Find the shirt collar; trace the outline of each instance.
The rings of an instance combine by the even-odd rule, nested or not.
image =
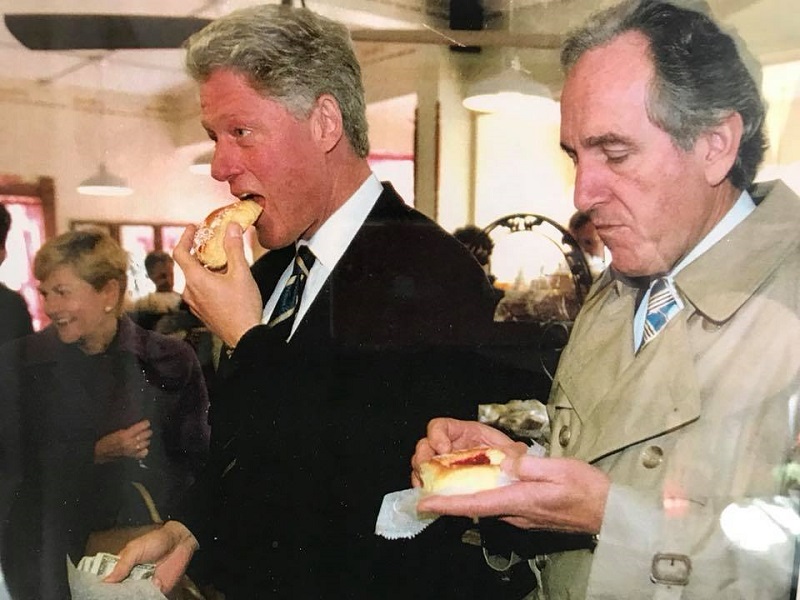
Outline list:
[[[734,205],[712,229],[671,271],[669,275],[671,277],[675,275],[695,260],[718,242],[754,211],[756,206],[750,194],[746,191],[742,192]]]
[[[309,239],[308,244],[318,261],[330,271],[342,256],[359,229],[363,224],[383,190],[383,186],[374,174],[370,174],[354,194],[326,220],[315,234]]]

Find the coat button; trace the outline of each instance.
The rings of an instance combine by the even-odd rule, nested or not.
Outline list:
[[[570,428],[566,425],[565,425],[560,428],[558,436],[558,440],[561,447],[568,447],[571,437],[571,432]]]
[[[649,446],[642,451],[641,456],[641,461],[643,466],[648,469],[652,469],[660,465],[663,459],[663,450],[658,446]]]

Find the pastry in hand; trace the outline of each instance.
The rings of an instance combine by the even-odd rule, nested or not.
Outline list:
[[[196,231],[193,240],[193,252],[200,262],[210,269],[216,270],[224,268],[227,263],[227,257],[224,250],[223,243],[227,226],[231,221],[239,224],[244,231],[254,223],[262,212],[261,206],[252,200],[241,200],[215,210],[209,214]]]
[[[419,465],[419,473],[424,493],[444,495],[469,494],[506,485],[511,480],[502,470],[500,465],[506,456],[504,452],[495,448],[480,447],[439,455]]]

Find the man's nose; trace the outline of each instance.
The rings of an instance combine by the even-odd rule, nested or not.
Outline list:
[[[211,165],[211,174],[213,178],[219,181],[225,182],[242,172],[241,161],[238,149],[230,145],[218,142],[214,150]]]
[[[578,165],[576,169],[574,195],[573,199],[575,208],[582,212],[589,212],[605,195],[605,187],[604,178],[598,167],[581,165]]]

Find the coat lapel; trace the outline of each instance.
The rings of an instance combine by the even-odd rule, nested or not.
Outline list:
[[[592,461],[629,446],[678,428],[699,418],[701,406],[700,386],[689,349],[690,345],[685,317],[671,321],[668,327],[673,330],[656,337],[628,364],[610,384],[603,400],[576,410],[582,422],[593,421],[601,418],[598,411],[615,415],[610,421],[613,426],[601,428],[588,428],[575,447],[576,455]],[[654,353],[669,359],[651,361],[648,355]],[[603,416],[604,422],[609,422],[608,416]]]
[[[660,335],[643,348],[638,356],[633,354],[632,327],[636,290],[616,283],[609,283],[606,290],[593,294],[587,302],[587,310],[592,303],[607,303],[606,308],[589,310],[583,314],[594,317],[589,321],[580,317],[569,350],[570,354],[563,362],[569,369],[558,375],[553,404],[555,408],[573,409],[582,425],[580,438],[569,454],[589,461],[593,461],[618,450],[676,428],[697,418],[700,413],[700,389],[691,356],[686,321],[692,307],[687,307],[680,318],[673,319],[668,326],[671,335]],[[613,426],[600,428],[585,425],[594,422],[611,422]],[[648,356],[653,353],[669,359],[653,361]]]

